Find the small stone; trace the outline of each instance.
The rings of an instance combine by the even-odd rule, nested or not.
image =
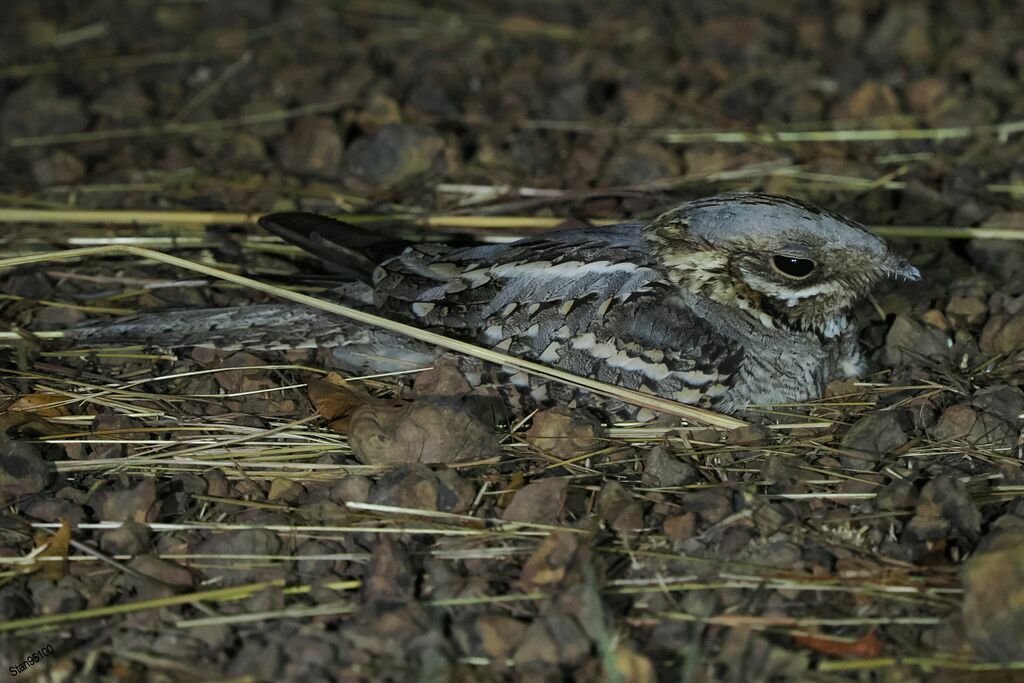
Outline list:
[[[248,352],[239,352],[231,355],[220,362],[219,368],[241,368],[236,370],[224,370],[214,374],[217,382],[223,390],[229,393],[237,393],[249,390],[268,389],[273,388],[277,385],[270,379],[265,368],[267,364],[264,360]]]
[[[282,139],[277,150],[278,161],[285,170],[294,173],[333,179],[338,176],[343,154],[343,143],[334,119],[326,115],[300,120],[289,134]]]
[[[672,94],[662,92],[653,84],[645,84],[637,86],[627,86],[623,88],[619,95],[623,105],[625,122],[633,126],[649,126],[657,124],[664,120],[668,113]]]
[[[471,390],[470,384],[459,371],[453,362],[439,360],[431,369],[417,374],[412,390],[413,395],[417,397],[434,396],[445,396],[450,397],[467,395]]]
[[[451,470],[442,470],[436,473],[421,464],[405,464],[397,467],[383,476],[373,488],[369,502],[413,509],[420,509],[432,511],[438,510],[460,514],[468,511],[476,492],[471,484]]]
[[[79,586],[75,585],[70,577],[66,577],[53,586],[46,586],[45,590],[33,591],[37,607],[37,612],[42,615],[60,614],[80,610],[85,607],[85,601]]]
[[[373,405],[360,407],[352,415],[348,430],[350,446],[356,458],[364,464],[425,463],[451,463],[488,458],[498,454],[500,447],[497,435],[491,426],[483,423],[470,409],[469,405],[459,399],[438,397],[418,400],[401,406]]]
[[[908,522],[904,532],[905,539],[912,542],[937,541],[961,536],[972,542],[977,540],[981,526],[981,513],[970,497],[965,485],[954,477],[942,476],[929,481],[923,488],[913,518]]]
[[[1024,660],[1024,640],[1020,635],[1024,630],[1024,527],[1017,526],[996,531],[984,539],[978,550],[962,565],[961,576],[964,587],[963,614],[967,636],[975,650],[986,659],[1006,662]]]
[[[345,171],[357,180],[377,190],[392,189],[408,182],[432,169],[438,161],[444,146],[444,140],[431,129],[396,124],[385,126],[376,131],[353,142],[346,155]]]
[[[102,500],[100,508],[103,521],[133,522],[146,523],[154,520],[159,506],[157,499],[155,482],[150,479],[146,479],[131,488],[108,493]]]
[[[943,441],[962,440],[977,446],[991,446],[999,448],[1011,448],[1016,444],[1018,433],[1014,424],[1002,419],[997,415],[983,410],[978,410],[967,404],[959,404],[948,407],[933,430],[932,435],[936,440]]]
[[[589,656],[591,644],[577,622],[571,616],[556,613],[532,622],[528,628],[522,643],[515,653],[513,660],[517,669],[540,663],[554,665],[558,664],[568,666],[579,665]]]
[[[985,352],[993,355],[1008,354],[1024,350],[1024,313],[1019,313],[1015,315],[1001,314],[992,316],[985,325],[982,331],[979,343],[980,348]]]
[[[521,642],[527,630],[527,624],[511,617],[499,615],[481,615],[472,619],[468,624],[456,626],[453,634],[467,656],[484,656],[500,661],[508,657]]]
[[[905,479],[894,479],[877,493],[875,500],[875,507],[880,510],[892,510],[909,509],[915,505],[919,497],[919,492],[912,482]]]
[[[984,323],[988,313],[987,303],[981,297],[969,296],[956,296],[951,298],[946,308],[946,314],[955,327],[979,327]]]
[[[961,439],[965,438],[971,431],[978,419],[978,412],[966,404],[958,404],[949,407],[945,410],[933,431],[934,438],[943,441]]]
[[[668,148],[649,142],[638,142],[633,144],[619,147],[608,162],[602,177],[605,185],[640,185],[658,179],[677,176],[682,171],[679,159]]]
[[[937,360],[944,360],[948,355],[950,344],[949,336],[938,328],[925,325],[904,314],[900,314],[896,318],[887,335],[883,362],[890,366],[907,365],[917,366],[922,357]]]
[[[555,524],[560,521],[566,500],[566,494],[569,478],[563,477],[548,477],[533,482],[515,492],[511,501],[503,513],[503,519],[508,521]]]
[[[638,531],[644,528],[643,507],[625,488],[620,482],[611,481],[604,484],[598,495],[596,505],[598,515],[617,531]]]
[[[392,98],[382,93],[373,93],[366,101],[366,105],[356,114],[356,122],[363,131],[368,132],[375,130],[385,125],[402,123],[401,109],[398,103]]]
[[[305,488],[299,483],[289,479],[276,478],[271,481],[271,485],[267,497],[268,501],[272,502],[295,503],[305,492]]]
[[[258,556],[282,554],[282,543],[277,534],[265,529],[242,529],[214,533],[206,540],[198,544],[193,552],[204,555],[219,556],[254,555]],[[261,567],[258,563],[241,563],[234,559],[207,558],[204,562],[204,573],[209,577],[218,577],[226,586],[267,579],[280,574],[279,570]]]
[[[132,558],[128,566],[140,575],[129,574],[129,582],[140,600],[152,600],[158,598],[165,598],[189,590],[195,586],[196,580],[188,569],[174,562],[150,555],[141,555]]]
[[[603,444],[603,426],[590,414],[571,411],[567,408],[559,406],[540,412],[534,416],[533,423],[525,435],[530,444],[544,451],[566,456],[575,455],[600,448]]]
[[[103,532],[100,539],[100,547],[102,551],[111,555],[137,555],[142,552],[148,547],[150,540],[150,531],[146,525],[135,522],[125,522],[118,528]]]
[[[651,488],[667,488],[681,486],[694,483],[701,480],[700,472],[695,466],[672,455],[662,446],[658,446],[649,450],[644,459],[644,470],[642,480],[643,486]]]
[[[366,477],[359,475],[347,475],[331,488],[330,499],[338,503],[355,502],[359,503],[366,502],[369,498],[371,486],[371,481]]]
[[[677,542],[682,542],[691,538],[696,534],[697,524],[697,519],[695,513],[689,512],[684,514],[667,517],[663,523],[663,531],[665,535],[670,541]]]
[[[948,318],[943,312],[936,309],[930,309],[921,314],[920,318],[925,324],[943,331],[948,332],[952,327]]]
[[[141,555],[132,559],[128,564],[130,568],[162,584],[181,590],[190,589],[195,585],[195,577],[188,569],[172,561],[163,559],[152,555]]]
[[[561,584],[567,576],[580,548],[580,542],[576,534],[566,531],[555,531],[545,538],[523,566],[520,575],[520,580],[531,587],[552,587]]]
[[[898,96],[889,85],[876,81],[867,81],[832,108],[832,118],[842,120],[864,120],[891,117],[900,113],[900,105]]]
[[[90,516],[82,505],[75,504],[67,500],[43,498],[30,501],[23,510],[27,515],[44,522],[58,523],[65,519],[71,526],[76,526],[88,520]]]
[[[872,413],[859,419],[844,436],[841,442],[843,452],[839,458],[845,467],[856,469],[871,469],[881,458],[904,445],[908,440],[893,412]]]
[[[32,80],[6,96],[0,109],[0,138],[8,142],[17,138],[83,132],[88,125],[88,115],[81,98],[61,96],[52,82],[44,80]]]
[[[80,182],[85,176],[86,166],[79,158],[63,150],[58,150],[47,156],[33,161],[31,167],[33,177],[39,186],[72,185]]]
[[[41,457],[36,447],[31,444],[13,440],[4,434],[0,434],[0,499],[12,500],[24,496],[40,492],[47,486],[54,475],[49,463]]]
[[[718,487],[686,492],[682,498],[683,511],[695,513],[700,521],[709,525],[717,523],[734,512],[733,497],[732,491],[724,487]]]
[[[911,111],[930,120],[939,104],[946,96],[948,92],[948,87],[945,79],[932,76],[929,76],[911,81],[906,88],[906,97],[908,105]]]
[[[1024,391],[1016,387],[1005,385],[998,385],[977,390],[970,405],[988,413],[1014,425],[1024,414]]]

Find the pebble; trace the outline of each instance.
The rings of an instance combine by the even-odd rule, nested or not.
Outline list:
[[[444,140],[430,128],[396,124],[390,124],[355,140],[348,149],[345,158],[345,171],[350,177],[374,190],[389,190],[409,182],[433,169],[440,158],[444,145]]]

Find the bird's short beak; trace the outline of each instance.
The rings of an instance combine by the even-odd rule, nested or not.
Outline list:
[[[909,281],[918,281],[922,278],[919,270],[902,257],[895,255],[889,255],[886,260],[883,267],[883,271],[888,275],[894,277],[902,278]]]

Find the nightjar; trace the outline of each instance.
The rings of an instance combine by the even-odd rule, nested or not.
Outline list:
[[[648,221],[551,232],[505,244],[468,245],[396,242],[329,218],[303,213],[270,214],[259,221],[263,227],[321,257],[339,276],[339,286],[330,293],[338,302],[597,380],[720,411],[733,412],[754,405],[802,401],[820,396],[829,381],[858,375],[865,369],[855,329],[846,314],[884,276],[919,280],[919,271],[860,225],[834,213],[787,198],[757,193],[731,193],[681,204]],[[361,375],[428,366],[440,352],[433,347],[294,303],[142,316],[122,322],[79,329],[79,340],[131,339],[165,345],[208,344],[257,348],[329,347],[338,366]],[[468,358],[462,367],[473,383],[507,381],[535,403],[589,399],[564,386],[496,368]]]

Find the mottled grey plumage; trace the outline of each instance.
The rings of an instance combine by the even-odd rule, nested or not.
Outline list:
[[[884,242],[846,218],[785,198],[753,193],[735,193],[683,204],[651,221],[549,233],[508,244],[459,247],[442,244],[409,244],[390,257],[379,256],[382,243],[363,230],[306,214],[278,214],[267,217],[262,225],[330,260],[341,273],[364,282],[350,282],[332,292],[340,301],[398,320],[606,382],[705,407],[734,412],[750,405],[800,401],[819,396],[827,382],[862,371],[855,330],[845,317],[848,310],[883,275],[917,279],[918,271],[890,252]],[[329,346],[341,366],[360,373],[388,371],[427,364],[436,352],[426,345],[295,305],[278,305],[217,312],[194,311],[177,318],[161,316],[159,332],[152,329],[153,318],[125,322],[119,331],[109,325],[81,335],[85,339],[137,337],[150,341],[247,345],[256,347]],[[567,399],[564,389],[532,384],[526,376],[512,374],[509,380],[531,390],[534,400]],[[486,368],[472,360],[464,367],[476,380]],[[785,269],[812,269],[796,278]],[[210,316],[218,317],[215,333],[210,331]],[[369,278],[366,263],[379,263]]]

